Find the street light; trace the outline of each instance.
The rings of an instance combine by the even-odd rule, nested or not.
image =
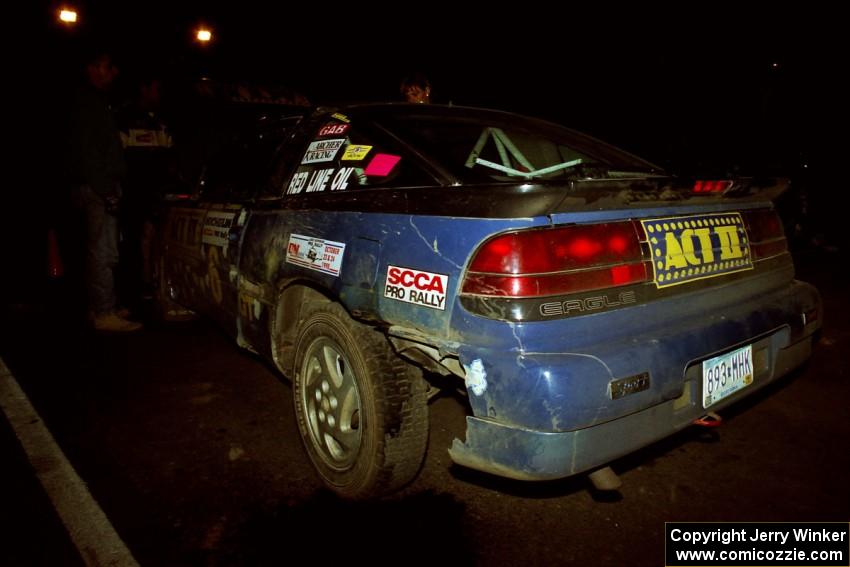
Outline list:
[[[207,43],[211,41],[212,35],[211,30],[204,28],[199,28],[196,33],[196,39],[203,43]]]
[[[78,17],[76,10],[69,8],[64,8],[60,10],[58,17],[60,21],[67,24],[76,24]]]

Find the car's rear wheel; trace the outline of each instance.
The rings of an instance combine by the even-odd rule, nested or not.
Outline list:
[[[305,319],[298,332],[295,355],[294,400],[298,425],[307,453],[325,484],[340,495],[349,498],[376,496],[398,489],[416,476],[426,451],[428,432],[428,413],[425,382],[419,371],[396,356],[382,334],[351,319],[339,304],[329,303],[318,308]]]

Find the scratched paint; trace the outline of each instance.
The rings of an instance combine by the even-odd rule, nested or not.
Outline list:
[[[476,359],[468,366],[464,365],[464,369],[466,370],[466,386],[477,396],[482,396],[487,389],[487,375],[483,363],[480,359]]]

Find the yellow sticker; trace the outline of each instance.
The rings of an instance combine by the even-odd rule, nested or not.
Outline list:
[[[652,232],[654,236],[650,238],[648,243],[654,259],[653,267],[656,286],[660,288],[741,271],[753,269],[745,226],[740,213],[713,214],[695,215],[689,217],[646,220],[641,221],[647,233]]]
[[[365,145],[349,145],[341,159],[351,161],[358,161],[364,159],[369,152],[373,146]]]
[[[332,114],[332,118],[334,118],[343,122],[348,123],[350,122],[350,120],[346,115],[339,113],[336,113]]]

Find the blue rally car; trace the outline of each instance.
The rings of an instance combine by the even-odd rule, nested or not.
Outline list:
[[[817,290],[795,279],[780,220],[771,203],[784,187],[780,180],[687,180],[671,177],[650,163],[584,135],[547,122],[496,111],[420,105],[365,105],[279,114],[233,140],[207,165],[198,195],[171,200],[163,228],[159,302],[165,314],[188,308],[218,321],[246,348],[269,358],[292,383],[298,425],[307,453],[324,482],[342,496],[357,498],[390,492],[416,477],[428,439],[429,378],[440,374],[465,386],[471,408],[464,440],[456,439],[448,454],[460,465],[516,479],[543,480],[602,470],[610,461],[668,435],[748,395],[807,360],[823,312]]]

